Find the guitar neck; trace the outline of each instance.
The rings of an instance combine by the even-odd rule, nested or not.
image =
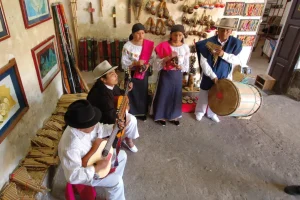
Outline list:
[[[110,150],[117,135],[119,131],[119,129],[117,125],[117,122],[116,122],[113,130],[111,135],[108,140],[102,152],[102,156],[105,157],[107,156]]]
[[[126,108],[128,103],[128,101],[126,97],[128,95],[129,89],[129,84],[131,79],[129,77],[127,84],[126,82],[126,86],[125,93],[119,108],[117,112],[117,115],[119,119],[125,118],[124,117],[126,112]],[[105,157],[107,156],[117,135],[120,130],[118,127],[117,121],[116,120],[114,127],[114,128],[111,135],[108,140],[103,151],[102,152],[102,156]]]

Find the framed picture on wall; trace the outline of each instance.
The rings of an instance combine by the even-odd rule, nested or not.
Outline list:
[[[59,60],[57,54],[57,45],[56,40],[54,35],[53,35],[35,47],[31,50],[35,66],[38,79],[41,91],[42,93],[54,78],[59,72],[60,71]]]
[[[0,144],[11,131],[26,112],[29,108],[26,97],[20,77],[16,61],[13,58],[9,63],[0,69]]]
[[[0,1],[0,41],[4,40],[10,37],[10,35],[6,20],[4,11],[1,0]]]
[[[245,31],[243,32],[252,31],[256,31],[257,28],[259,23],[259,19],[241,19],[239,23],[238,30],[239,31]]]
[[[238,16],[243,15],[244,10],[245,6],[245,3],[243,2],[227,2],[225,7],[224,16]]]
[[[255,37],[257,36],[253,35],[237,35],[237,38],[241,40],[242,40],[243,44],[241,45],[246,46],[253,46],[255,41]]]
[[[263,14],[264,7],[264,3],[246,3],[245,5],[244,16],[262,16]]]
[[[51,15],[49,7],[49,3],[48,0],[20,0],[20,4],[22,12],[24,22],[26,29],[31,28],[37,25],[50,19],[51,19]]]

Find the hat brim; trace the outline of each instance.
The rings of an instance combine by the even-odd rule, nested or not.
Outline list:
[[[95,78],[94,80],[96,80],[100,78],[106,74],[112,71],[112,70],[116,70],[115,69],[119,67],[117,66],[113,66],[115,67],[112,67],[105,72],[101,75]]]
[[[87,122],[81,123],[75,122],[71,120],[68,114],[68,112],[66,112],[64,119],[66,123],[66,125],[70,126],[74,128],[81,128],[79,129],[89,128],[97,124],[100,120],[102,116],[102,114],[100,110],[96,107],[93,106],[94,112],[95,110],[95,115],[92,119]]]
[[[230,29],[235,30],[238,28],[234,27],[220,26],[217,25],[214,27],[219,28]]]

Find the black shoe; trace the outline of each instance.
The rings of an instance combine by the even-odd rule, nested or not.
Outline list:
[[[288,186],[284,188],[284,192],[290,195],[300,195],[300,186],[298,185],[291,185],[293,186]]]
[[[171,123],[176,124],[174,125],[179,126],[180,124],[181,123],[177,120],[172,120]]]
[[[137,116],[136,118],[140,120],[145,121],[147,120],[147,117],[145,116]]]
[[[166,126],[166,121],[160,120],[157,121],[160,125],[165,126]]]

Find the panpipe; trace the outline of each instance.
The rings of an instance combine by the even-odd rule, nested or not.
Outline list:
[[[52,140],[45,137],[39,136],[34,137],[32,140],[31,140],[33,144],[34,144],[39,147],[48,147],[53,148],[54,146],[54,142]]]
[[[48,157],[49,155],[44,153],[41,151],[37,149],[32,149],[28,152],[27,157],[30,158],[34,158],[39,157],[37,158],[44,157]]]
[[[64,117],[59,115],[52,115],[50,118],[50,120],[55,121],[63,125],[65,125]]]
[[[56,107],[56,109],[53,114],[57,115],[61,115],[64,116],[67,111],[67,108],[65,107]]]
[[[35,198],[26,196],[24,194],[24,196],[19,194],[15,183],[9,183],[3,190],[0,195],[0,199],[5,200],[35,200]]]
[[[221,48],[223,47],[217,44],[215,44],[211,42],[207,42],[206,45],[206,46],[210,52],[213,56],[214,63],[215,65],[217,61],[219,56],[214,54],[215,52],[215,50],[219,49],[223,49]]]
[[[39,161],[37,162],[43,163],[47,165],[58,165],[59,163],[59,158],[58,156],[52,157],[54,156],[50,156],[46,157],[34,158],[34,160]]]
[[[46,192],[50,191],[49,189],[43,186],[36,183],[34,179],[32,179],[32,178],[27,171],[28,170],[24,167],[21,167],[17,169],[10,175],[10,178],[12,181],[22,185],[26,188],[29,188],[37,192],[41,192],[45,194]]]
[[[46,137],[52,140],[58,140],[60,139],[62,135],[62,131],[58,131],[45,129],[40,129],[39,131],[38,129],[37,136],[41,136]]]
[[[54,121],[50,119],[50,120],[47,121],[44,125],[45,128],[50,129],[56,131],[62,131],[63,129],[63,125],[59,123],[56,121]]]
[[[49,166],[48,165],[43,163],[36,160],[34,159],[36,158],[26,158],[22,160],[20,164],[22,166],[29,170],[40,171],[48,169]]]
[[[37,151],[41,152],[41,153],[46,155],[49,156],[53,156],[57,154],[57,148],[43,147],[32,147],[32,150],[31,148],[30,152],[33,151]],[[28,153],[29,156],[31,153]]]

